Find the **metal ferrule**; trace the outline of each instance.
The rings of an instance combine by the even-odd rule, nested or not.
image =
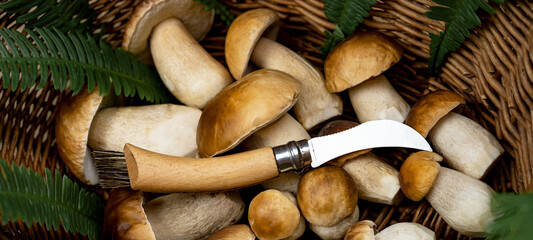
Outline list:
[[[281,173],[293,170],[297,171],[301,170],[311,162],[311,157],[309,145],[307,140],[301,140],[296,142],[292,141],[284,145],[273,147],[273,149],[277,164],[279,172]]]

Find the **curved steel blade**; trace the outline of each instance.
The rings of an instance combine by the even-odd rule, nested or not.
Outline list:
[[[418,132],[407,125],[393,120],[375,120],[366,122],[348,130],[330,135],[309,139],[309,143],[312,159],[311,166],[315,168],[330,160],[348,153],[371,148],[388,147],[399,147],[410,148],[428,151],[432,151],[428,142]]]

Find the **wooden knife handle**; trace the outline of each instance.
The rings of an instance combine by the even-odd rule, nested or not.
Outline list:
[[[211,192],[223,190],[235,189],[252,185],[271,179],[279,175],[276,159],[272,148],[268,147],[221,157],[205,158],[187,158],[170,156],[153,152],[129,144],[125,144],[124,150],[130,181],[132,189],[150,192]]]

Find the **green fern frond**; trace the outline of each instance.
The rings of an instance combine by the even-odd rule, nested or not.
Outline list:
[[[369,12],[372,5],[376,4],[376,0],[324,0],[324,13],[329,20],[337,24],[333,33],[326,32],[328,39],[322,48],[322,57],[325,58],[345,37],[350,35],[354,32],[358,25],[364,22],[365,18],[369,16]],[[341,39],[341,33],[343,34]]]
[[[39,77],[38,89],[43,88],[50,76],[55,88],[64,91],[70,81],[70,88],[75,94],[79,92],[87,81],[89,91],[92,91],[97,84],[101,94],[107,94],[113,85],[115,92],[119,96],[123,91],[125,96],[133,96],[137,93],[141,99],[145,99],[152,102],[164,102],[169,100],[168,91],[164,87],[157,73],[152,69],[135,59],[131,54],[110,45],[87,34],[83,34],[78,32],[66,34],[57,29],[51,30],[47,28],[36,28],[32,30],[26,29],[28,36],[12,29],[0,28],[0,36],[4,43],[0,45],[0,68],[4,88],[10,87],[14,90],[19,86],[24,90],[34,85]]]
[[[476,11],[480,8],[484,10],[485,12],[493,14],[495,12],[490,5],[484,0],[434,0],[435,3],[442,5],[443,6],[432,6],[429,11],[425,13],[426,16],[432,19],[446,22],[444,31],[441,31],[438,35],[430,33],[431,42],[430,43],[430,56],[428,65],[431,72],[434,73],[438,73],[440,67],[447,53],[452,52],[459,48],[464,40],[470,36],[469,31],[475,27],[481,25],[481,19],[476,15]],[[499,3],[505,3],[505,0],[491,0],[492,2]]]
[[[14,164],[10,167],[4,160],[0,159],[0,199],[1,223],[5,224],[10,220],[15,220],[19,218],[24,222],[29,225],[35,222],[45,226],[49,229],[58,229],[61,222],[66,231],[73,232],[78,232],[89,237],[91,239],[99,239],[101,235],[101,226],[103,219],[104,207],[102,201],[95,195],[84,190],[65,176],[62,177],[57,170],[54,177],[50,170],[46,169],[44,178],[36,172],[23,166],[17,166]]]
[[[227,9],[225,5],[220,2],[220,0],[193,0],[199,2],[203,5],[204,5],[206,10],[209,10],[214,9],[215,13],[221,20],[227,24],[227,26],[230,26],[234,19],[234,17]]]
[[[9,13],[24,13],[16,18],[16,22],[20,24],[26,24],[26,28],[41,27],[54,27],[64,31],[86,31],[90,29],[92,23],[93,13],[89,7],[89,1],[85,0],[9,0],[0,4],[0,8]]]
[[[500,193],[494,195],[492,204],[493,212],[496,217],[494,221],[489,227],[490,236],[486,240],[529,240],[533,235],[533,231],[531,228],[531,221],[533,218],[533,194],[504,194]]]

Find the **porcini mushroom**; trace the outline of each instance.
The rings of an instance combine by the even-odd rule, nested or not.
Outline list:
[[[328,123],[322,127],[317,136],[324,136],[340,132],[355,127],[359,125],[357,122],[345,120],[335,120]],[[369,152],[373,149],[366,149],[350,153],[344,155],[331,160],[326,163],[327,164],[341,167],[346,161]]]
[[[315,225],[310,223],[309,228],[323,240],[333,240],[342,239],[346,234],[346,233],[351,226],[359,221],[359,207],[357,207],[352,214],[334,225],[330,226],[323,226]]]
[[[376,224],[372,221],[368,220],[364,220],[358,222],[350,227],[346,233],[344,240],[375,240],[376,228]]]
[[[433,186],[434,183],[439,173],[440,167],[439,163],[443,158],[438,154],[431,152],[422,151],[410,155],[403,163],[400,169],[400,173],[399,177],[401,189],[408,198],[414,201],[419,201],[423,199]]]
[[[143,2],[137,6],[126,26],[123,41],[123,48],[132,53],[140,60],[147,62],[152,58],[158,72],[164,83],[173,95],[186,105],[201,108],[223,88],[232,82],[229,72],[202,47],[197,41],[201,40],[208,32],[212,24],[214,16],[214,11],[206,11],[203,5],[193,0],[153,0]]]
[[[342,167],[345,170],[349,173],[355,182],[358,190],[358,195],[360,199],[384,204],[395,205],[399,204],[403,199],[403,195],[400,189],[399,172],[393,167],[372,153],[366,153],[366,154],[356,157],[347,161]]]
[[[282,117],[269,125],[256,132],[244,140],[241,145],[242,145],[244,150],[249,150],[261,148],[269,146],[272,147],[288,143],[290,141],[296,141],[310,138],[310,136],[300,123],[288,114],[284,114]],[[301,175],[295,172],[287,172],[285,173],[280,173],[280,176],[262,183],[261,185],[266,188],[269,189],[273,188],[282,191],[288,191],[295,195],[297,194],[297,188]]]
[[[412,223],[404,222],[402,223],[397,223],[390,226],[380,231],[375,237],[376,240],[437,240],[434,232],[428,228],[422,225],[417,223]]]
[[[180,157],[192,157],[197,153],[196,136],[196,131],[201,111],[195,108],[185,106],[168,104],[128,107],[116,107],[100,110],[103,106],[110,105],[114,102],[111,98],[98,95],[98,90],[91,92],[84,92],[77,95],[68,100],[61,102],[56,120],[56,139],[59,152],[62,159],[73,172],[77,178],[88,184],[94,185],[99,183],[99,178],[94,161],[91,154],[91,150],[99,150],[122,151],[126,143],[134,143],[149,150]]]
[[[464,235],[472,238],[488,236],[488,226],[493,221],[494,217],[491,210],[491,201],[493,190],[485,183],[475,178],[449,168],[441,167],[438,175],[432,188],[426,196],[426,198],[431,205],[448,224],[454,229]]]
[[[339,92],[348,89],[351,103],[360,122],[365,122],[373,120],[388,119],[403,122],[408,114],[410,107],[400,95],[394,89],[382,73],[400,60],[403,50],[398,44],[381,33],[368,31],[355,34],[338,45],[328,56],[324,64],[324,69],[327,89],[331,92]]]
[[[160,153],[174,156],[189,157],[193,157],[197,154],[196,135],[196,131],[199,119],[202,112],[198,109],[181,105],[167,104],[138,106],[108,108],[101,111],[97,112],[91,125],[89,133],[88,145],[93,149],[101,150],[122,151],[126,142],[143,148]]]
[[[270,189],[260,193],[251,200],[248,212],[248,218],[251,228],[258,238],[268,240],[287,239],[297,239],[305,232],[305,221],[299,211],[294,196],[287,192],[281,192],[274,189]]]
[[[418,131],[423,137],[427,136],[435,151],[443,156],[444,162],[454,169],[478,179],[483,178],[494,163],[504,152],[503,148],[492,134],[477,123],[468,118],[451,111],[465,102],[463,98],[455,92],[449,91],[436,91],[425,96],[416,103],[411,110],[406,120],[406,124]]]
[[[105,96],[100,94],[97,87],[91,93],[85,89],[76,95],[67,100],[61,101],[58,108],[58,114],[55,119],[55,130],[56,142],[61,158],[77,178],[87,184],[93,185],[98,183],[99,179],[93,159],[87,146],[89,130],[95,114],[98,110],[107,106],[113,105],[114,99],[112,94]]]
[[[274,11],[267,9],[255,9],[246,12],[236,18],[228,30],[225,45],[225,55],[229,70],[235,79],[240,80],[245,74],[250,58],[258,67],[262,68],[275,69],[286,73],[292,76],[301,84],[302,88],[299,101],[294,105],[294,114],[296,119],[303,125],[306,130],[310,129],[320,123],[333,117],[341,115],[342,111],[342,101],[340,97],[327,91],[322,74],[318,71],[307,61],[289,49],[274,41],[276,35],[279,27],[278,16]]]
[[[244,140],[245,138],[279,118],[291,108],[297,100],[300,90],[300,85],[290,75],[276,70],[266,69],[262,69],[249,74],[245,77],[227,87],[205,106],[204,110],[200,118],[197,133],[197,142],[200,156],[205,157],[210,157],[224,152],[234,147]]]
[[[244,203],[237,191],[213,194],[207,193],[175,193],[155,198],[142,206],[143,198],[142,193],[128,189],[112,189],[106,206],[103,229],[103,235],[105,239],[151,239],[164,240],[177,239],[190,240],[204,238],[222,228],[237,222],[241,217],[244,211]]]
[[[352,178],[346,171],[341,168],[333,166],[325,166],[319,168],[313,169],[306,173],[302,178],[298,186],[297,201],[302,213],[306,220],[312,224],[322,226],[332,226],[349,216],[354,212],[357,206],[357,188]]]
[[[208,240],[255,240],[256,238],[255,234],[252,231],[248,225],[242,224],[235,224],[237,225],[232,225],[221,229],[210,236],[209,236]]]

